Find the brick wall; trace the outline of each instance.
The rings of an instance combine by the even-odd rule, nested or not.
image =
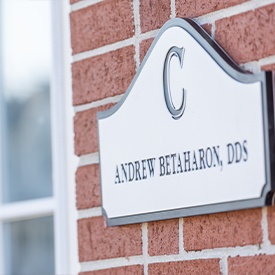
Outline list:
[[[80,275],[128,274],[275,274],[275,209],[271,207],[162,221],[108,228],[101,212],[96,112],[107,109],[117,102],[126,90],[158,30],[169,18],[178,17],[195,18],[237,63],[244,68],[254,72],[275,69],[275,0],[213,0],[209,1],[197,0],[103,0],[71,0],[71,38],[73,58],[72,68],[73,86],[73,100],[75,111],[74,127],[75,133],[75,154],[79,156],[79,166],[76,173],[76,191],[78,215],[78,234],[80,270]]]

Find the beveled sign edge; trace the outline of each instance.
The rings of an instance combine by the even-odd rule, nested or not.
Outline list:
[[[182,28],[188,32],[205,50],[220,67],[223,70],[234,79],[243,83],[250,83],[261,82],[262,91],[263,119],[265,158],[265,177],[266,181],[260,197],[258,198],[227,202],[176,209],[119,217],[113,218],[109,218],[103,206],[102,191],[101,193],[102,213],[106,218],[107,226],[113,226],[138,223],[145,222],[168,219],[192,216],[253,208],[262,207],[268,205],[274,204],[275,200],[274,194],[275,186],[275,161],[274,106],[273,100],[275,96],[274,85],[275,87],[275,72],[261,72],[257,74],[248,73],[238,66],[215,41],[214,42],[207,32],[194,21],[190,19],[176,18],[170,20],[165,23],[156,36],[143,60],[127,90],[120,100],[114,106],[107,110],[97,113],[97,122],[114,114],[122,105],[131,91],[153,49],[164,32],[169,28],[177,26]],[[101,163],[100,152],[99,127],[98,125],[99,163]],[[102,187],[102,181],[100,180],[101,189]],[[100,178],[102,178],[100,169]]]

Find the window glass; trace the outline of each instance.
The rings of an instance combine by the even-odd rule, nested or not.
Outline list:
[[[54,260],[53,223],[53,217],[45,217],[28,220],[4,223],[3,229],[5,250],[5,267],[4,274],[9,275],[46,275],[55,274],[54,267]]]
[[[52,174],[51,151],[50,110],[50,79],[49,75],[51,64],[51,30],[50,1],[10,0],[1,0],[1,7],[1,60],[0,64],[1,68],[0,85],[2,100],[1,113],[2,165],[3,171],[2,188],[2,200],[4,203],[52,196]]]

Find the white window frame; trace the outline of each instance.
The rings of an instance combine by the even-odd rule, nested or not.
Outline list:
[[[51,117],[52,159],[53,173],[52,177],[53,187],[53,196],[51,197],[4,204],[0,203],[0,274],[4,274],[4,260],[3,233],[3,222],[7,222],[48,216],[53,215],[54,223],[55,268],[55,274],[76,274],[81,270],[78,261],[77,236],[77,213],[75,201],[75,173],[77,165],[77,157],[74,156],[73,127],[73,120],[74,112],[72,104],[71,77],[71,72],[70,65],[71,61],[69,16],[70,8],[68,1],[61,1],[47,0],[51,2],[52,22],[52,49],[51,87]],[[0,164],[0,175],[3,175],[1,168]]]

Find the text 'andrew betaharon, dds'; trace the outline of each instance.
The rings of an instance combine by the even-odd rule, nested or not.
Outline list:
[[[220,153],[220,146],[212,146],[205,149],[202,148],[197,150],[188,151],[184,151],[181,153],[174,153],[146,159],[126,162],[116,165],[114,184],[144,180],[148,178],[168,176],[212,168],[218,168],[222,170],[224,164],[223,159]],[[230,165],[248,161],[248,145],[246,140],[241,143],[237,142],[227,144],[227,153],[225,165]]]

